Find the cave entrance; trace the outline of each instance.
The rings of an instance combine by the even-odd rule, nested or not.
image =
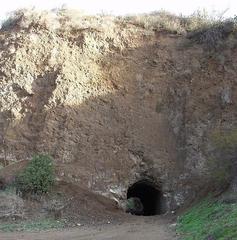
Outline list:
[[[161,191],[152,183],[146,180],[142,180],[133,184],[133,185],[128,188],[127,195],[127,199],[134,198],[139,198],[143,206],[143,210],[142,214],[138,214],[134,213],[132,214],[139,215],[150,216],[154,215],[158,215],[164,213],[164,204],[163,195]]]

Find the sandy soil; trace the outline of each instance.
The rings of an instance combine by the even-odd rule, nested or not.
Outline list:
[[[94,227],[80,227],[76,228],[59,230],[43,232],[35,232],[29,233],[25,232],[17,233],[0,233],[0,239],[9,240],[43,240],[47,239],[54,240],[104,240],[145,240],[173,240],[177,239],[174,232],[170,229],[170,221],[161,217],[158,216],[154,217],[136,217],[131,221],[127,221],[121,224],[114,225],[110,224]]]

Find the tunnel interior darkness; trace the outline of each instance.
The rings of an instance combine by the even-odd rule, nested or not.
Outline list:
[[[143,213],[142,215],[146,216],[157,215],[162,214],[164,209],[163,208],[163,195],[162,193],[155,185],[148,181],[144,180],[143,180],[133,184],[132,186],[128,188],[127,195],[127,199],[134,197],[139,198],[141,202],[143,205]]]

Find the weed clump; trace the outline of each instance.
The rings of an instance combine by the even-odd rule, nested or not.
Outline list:
[[[33,194],[40,194],[47,193],[54,182],[54,172],[53,163],[51,157],[47,155],[43,155],[41,154],[33,157],[31,161],[25,169],[16,179],[16,186],[17,192],[19,192],[24,195],[28,193]]]
[[[216,50],[220,48],[224,40],[227,39],[230,34],[235,30],[235,26],[234,21],[230,21],[218,22],[207,27],[201,28],[191,32],[187,35],[187,38],[198,44],[202,44],[207,50]]]

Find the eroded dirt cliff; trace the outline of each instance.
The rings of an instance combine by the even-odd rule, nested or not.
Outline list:
[[[236,73],[237,63],[236,36],[231,33],[222,48],[213,52],[207,50],[201,45],[188,40],[185,35],[152,29],[147,29],[130,21],[109,16],[95,17],[81,16],[77,26],[72,20],[65,17],[56,17],[49,14],[37,16],[23,14],[17,20],[0,31],[0,88],[1,92],[0,105],[0,125],[1,129],[0,156],[3,162],[11,163],[17,161],[30,159],[33,154],[42,152],[50,154],[54,158],[59,179],[77,183],[99,193],[110,195],[111,190],[121,197],[125,197],[127,188],[133,183],[142,179],[148,179],[159,186],[166,198],[167,209],[174,209],[196,198],[202,190],[215,189],[219,184],[223,186],[229,176],[229,159],[233,159],[233,149],[223,156],[230,137],[233,143],[237,144],[237,139],[235,135],[237,107]]]

